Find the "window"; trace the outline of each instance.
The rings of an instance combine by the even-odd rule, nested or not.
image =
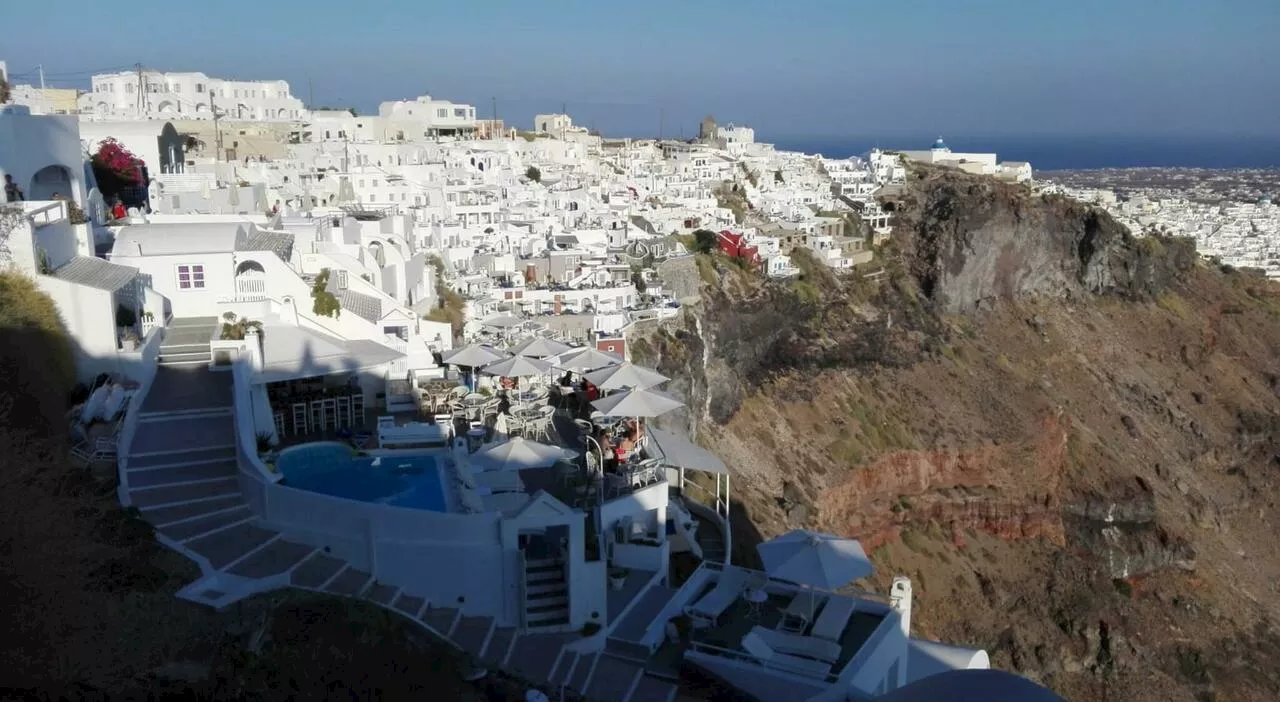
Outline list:
[[[189,265],[181,265],[177,266],[177,271],[178,285],[180,290],[204,289],[205,285],[204,269],[203,265],[193,264]]]
[[[133,93],[133,84],[129,83],[131,84],[126,84],[125,88],[126,88],[125,92],[129,93]]]
[[[195,89],[197,93],[203,93],[205,90],[205,85],[202,83],[195,83]]]
[[[464,118],[466,115],[466,110],[463,108],[454,108],[454,117],[459,118]]]
[[[437,116],[443,118],[443,117],[447,117],[447,109],[443,108],[441,108],[437,110]]]

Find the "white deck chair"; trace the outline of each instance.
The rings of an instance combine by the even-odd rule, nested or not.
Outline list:
[[[97,462],[115,461],[117,454],[117,443],[114,436],[103,436],[96,439],[91,443],[78,444],[71,449],[70,454],[81,461],[87,466]]]
[[[708,625],[714,625],[718,619],[734,602],[742,593],[747,584],[748,574],[741,569],[729,567],[722,571],[714,587],[693,604],[685,608],[685,613],[696,622]]]
[[[826,601],[826,596],[818,593],[801,591],[797,593],[782,614],[778,629],[786,632],[795,633],[802,633],[814,619],[820,609]]]
[[[840,640],[849,621],[856,608],[856,601],[850,598],[832,597],[828,601],[817,618],[810,633],[811,637],[836,643]]]
[[[770,629],[760,626],[754,626],[751,632],[756,634],[776,652],[817,660],[833,664],[841,656],[842,648],[839,644],[810,636],[806,636]]]
[[[754,629],[744,636],[741,642],[742,648],[764,665],[807,677],[824,679],[830,674],[831,665],[825,662],[788,655],[774,650]]]

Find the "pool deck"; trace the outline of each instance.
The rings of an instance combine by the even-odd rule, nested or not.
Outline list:
[[[566,686],[586,699],[604,702],[674,702],[679,694],[676,682],[649,676],[643,663],[613,656],[607,650],[584,650],[580,633],[538,633],[497,626],[491,617],[464,615],[457,609],[406,593],[390,583],[379,583],[371,574],[314,547],[292,541],[282,533],[259,526],[238,487],[234,427],[231,404],[231,373],[160,370],[153,393],[145,399],[135,440],[126,459],[127,484],[122,486],[122,497],[154,526],[157,540],[198,563],[203,576],[177,593],[180,598],[220,609],[246,597],[286,587],[366,600],[404,617],[473,658],[477,665],[502,669],[546,690]],[[575,446],[579,442],[572,421],[556,417],[562,445]],[[285,445],[338,437],[331,434],[302,437]],[[198,383],[199,391],[189,391],[188,381]],[[444,482],[446,499],[450,499],[449,482]],[[611,601],[611,611],[622,605]]]

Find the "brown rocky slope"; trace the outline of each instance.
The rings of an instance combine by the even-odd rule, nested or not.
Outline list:
[[[792,282],[764,282],[719,258],[700,256],[703,296],[673,323],[636,334],[632,354],[674,378],[669,388],[686,399],[690,410],[665,423],[687,431],[723,456],[735,472],[737,557],[750,559],[753,532],[767,537],[800,525],[851,535],[873,549],[882,588],[893,573],[906,573],[917,583],[916,634],[987,648],[996,665],[1036,678],[1074,700],[1280,700],[1280,595],[1280,540],[1274,538],[1280,439],[1280,289],[1253,275],[1199,261],[1186,241],[1133,238],[1105,213],[1074,202],[959,172],[920,170],[892,200],[898,218],[891,246],[880,253],[882,277],[837,276],[799,255],[805,275]]]

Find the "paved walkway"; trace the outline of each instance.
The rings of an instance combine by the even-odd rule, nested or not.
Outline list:
[[[474,657],[483,665],[510,671],[537,685],[555,689],[563,683],[588,699],[603,702],[671,702],[677,698],[676,684],[646,675],[643,661],[615,656],[606,651],[578,654],[565,646],[582,639],[579,633],[522,633],[513,628],[497,627],[491,617],[465,616],[458,610],[412,595],[316,548],[289,540],[284,534],[259,526],[238,487],[230,373],[211,372],[197,366],[161,367],[140,413],[138,429],[126,460],[127,498],[152,525],[161,542],[198,562],[204,576],[178,593],[180,597],[218,608],[255,594],[289,586],[305,590],[364,599],[400,614]]]

